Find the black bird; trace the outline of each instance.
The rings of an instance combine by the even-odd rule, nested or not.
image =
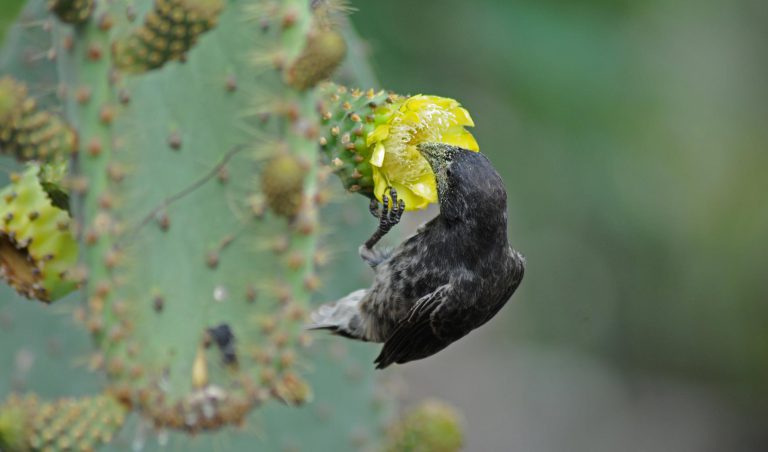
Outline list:
[[[424,143],[418,148],[431,165],[436,176],[440,214],[420,228],[416,234],[391,251],[374,250],[373,246],[399,221],[405,206],[394,189],[390,189],[390,197],[383,195],[381,211],[375,198],[371,204],[371,211],[379,220],[379,228],[360,249],[360,256],[375,270],[375,279],[370,288],[356,291],[334,303],[324,305],[312,313],[310,329],[327,329],[339,335],[358,340],[385,343],[375,363],[377,368],[384,368],[393,363],[401,364],[433,355],[488,321],[503,307],[519,285],[524,275],[525,258],[508,244],[506,191],[499,175],[484,155],[457,147],[436,143]]]

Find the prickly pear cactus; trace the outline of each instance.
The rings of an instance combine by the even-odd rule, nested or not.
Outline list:
[[[376,391],[368,347],[325,339],[315,346],[303,327],[312,300],[331,299],[367,283],[354,251],[365,236],[367,209],[360,198],[343,206],[328,204],[331,198],[345,196],[331,177],[336,172],[347,190],[380,197],[380,185],[394,182],[430,203],[435,176],[382,166],[384,130],[405,134],[409,147],[422,141],[466,139],[463,127],[473,124],[456,103],[347,89],[320,83],[332,75],[347,54],[353,80],[366,72],[342,14],[347,8],[339,1],[198,0],[74,1],[31,0],[1,59],[5,75],[0,81],[0,145],[14,171],[0,197],[0,262],[4,278],[23,296],[54,304],[47,306],[7,299],[0,306],[0,348],[15,359],[0,386],[9,396],[0,409],[0,450],[91,450],[98,446],[140,449],[151,441],[184,440],[186,434],[254,424],[265,450],[378,450],[391,404]],[[39,336],[46,335],[46,324],[58,332],[56,360]],[[53,362],[66,369],[33,378],[36,368],[50,368]],[[344,258],[328,263],[331,249],[344,250]],[[94,345],[93,351],[82,347],[86,332]],[[440,128],[423,118],[444,118]],[[42,84],[45,94],[29,92]],[[361,274],[359,284],[348,275]]]

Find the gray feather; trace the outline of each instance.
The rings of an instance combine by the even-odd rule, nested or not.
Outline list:
[[[360,314],[360,302],[366,296],[367,289],[360,289],[333,303],[325,304],[321,306],[311,314],[310,318],[311,322],[306,328],[311,330],[322,329],[330,330],[334,333],[346,337],[364,340],[364,336]]]

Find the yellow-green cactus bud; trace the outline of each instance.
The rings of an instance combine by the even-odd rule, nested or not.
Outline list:
[[[0,450],[4,451],[23,452],[30,450],[28,443],[29,436],[32,430],[31,419],[31,415],[37,410],[37,400],[31,396],[22,398],[16,395],[11,395],[0,407]]]
[[[432,400],[424,402],[409,412],[389,430],[386,452],[457,452],[462,449],[463,441],[463,436],[460,417],[453,408],[440,401]]]
[[[53,12],[62,22],[73,24],[81,24],[88,20],[93,11],[95,5],[94,0],[49,0],[48,5],[49,10]]]
[[[77,285],[67,277],[67,273],[77,264],[77,245],[70,230],[70,218],[67,211],[55,206],[39,179],[40,167],[32,163],[23,174],[12,176],[12,183],[0,192],[0,275],[21,294],[29,298],[50,302],[62,297],[75,289]]]
[[[26,85],[9,77],[2,77],[0,81],[0,152],[14,155],[21,160],[47,160],[76,150],[77,144],[76,134],[57,116],[46,111],[38,109],[35,100],[28,96]]]
[[[299,90],[305,90],[330,77],[346,56],[347,47],[343,37],[339,32],[329,28],[320,28],[312,30],[308,35],[305,46],[301,54],[287,68],[285,74],[285,80],[288,85]]]
[[[301,206],[303,190],[303,183],[307,168],[298,158],[286,152],[280,152],[265,163],[261,173],[261,188],[270,209],[277,215],[292,219],[297,215]]]
[[[224,5],[222,0],[156,0],[153,9],[146,15],[144,24],[129,35],[117,41],[114,46],[115,62],[120,69],[131,72],[141,72],[162,67],[167,61],[182,60],[203,33],[213,28]]]
[[[53,451],[76,450],[94,450],[99,446],[109,442],[123,425],[126,415],[126,408],[110,395],[104,395],[74,399],[63,399],[50,403],[40,403],[33,395],[22,398],[12,394],[0,408],[0,450],[14,452],[49,450]]]

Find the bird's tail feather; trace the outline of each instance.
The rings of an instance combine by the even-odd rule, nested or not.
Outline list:
[[[311,330],[324,329],[329,330],[335,334],[354,339],[362,340],[366,340],[359,308],[360,303],[366,294],[366,289],[360,289],[335,302],[322,305],[316,310],[311,313],[310,317],[311,323],[305,327]]]

